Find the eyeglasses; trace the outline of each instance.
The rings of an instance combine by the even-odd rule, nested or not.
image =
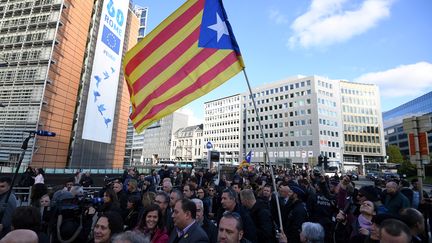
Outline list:
[[[209,192],[213,192],[215,190],[213,189],[209,189]]]
[[[153,201],[158,204],[159,204],[166,203],[158,200]]]

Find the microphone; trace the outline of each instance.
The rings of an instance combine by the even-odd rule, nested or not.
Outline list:
[[[42,130],[39,130],[35,131],[25,131],[31,134],[35,134],[39,136],[43,136],[52,137],[56,136],[56,134],[57,133],[48,131]]]

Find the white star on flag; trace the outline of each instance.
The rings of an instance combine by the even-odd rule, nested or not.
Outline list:
[[[229,35],[229,33],[225,22],[221,20],[221,19],[218,14],[219,13],[216,13],[217,23],[213,25],[207,27],[217,32],[217,39],[218,43],[220,39],[225,33],[225,35]]]

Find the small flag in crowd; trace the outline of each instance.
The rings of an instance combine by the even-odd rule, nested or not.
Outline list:
[[[137,132],[142,132],[147,126],[216,88],[241,71],[244,67],[239,48],[235,39],[221,0],[188,0],[126,54],[123,67],[131,98],[132,110],[130,117]]]
[[[246,162],[250,164],[252,155],[252,151],[248,151],[250,152],[246,155],[245,160]]]

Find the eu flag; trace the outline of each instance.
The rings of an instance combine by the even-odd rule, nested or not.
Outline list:
[[[107,46],[117,54],[119,54],[120,44],[120,39],[108,28],[104,25],[103,29],[102,38],[102,42],[106,44]]]

